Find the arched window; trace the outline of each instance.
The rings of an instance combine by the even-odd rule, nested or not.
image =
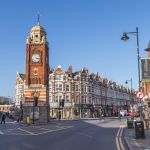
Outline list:
[[[41,78],[39,78],[39,84],[41,84]]]

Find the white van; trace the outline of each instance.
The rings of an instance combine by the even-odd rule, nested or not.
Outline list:
[[[120,115],[123,116],[127,116],[127,110],[120,110]]]

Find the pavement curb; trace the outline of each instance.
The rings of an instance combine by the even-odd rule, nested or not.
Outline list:
[[[125,134],[127,129],[127,127],[124,127],[123,134],[123,138],[125,143],[129,150],[134,150],[130,144],[128,138]]]
[[[124,140],[129,150],[134,150],[130,144],[127,137],[124,135]],[[124,132],[125,132],[125,131],[124,130]]]
[[[128,128],[125,128],[124,135],[124,140],[129,150],[143,150],[140,146],[136,140],[136,139],[132,133],[132,137],[129,136],[128,138],[128,134],[127,136],[125,132],[130,132],[126,130],[128,130]],[[133,132],[132,130],[131,132]],[[134,129],[133,128],[133,130],[134,130]],[[145,148],[145,150],[146,150],[146,149]]]

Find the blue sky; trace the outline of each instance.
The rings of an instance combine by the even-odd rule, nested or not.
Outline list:
[[[147,57],[147,54],[144,50],[147,46],[150,39],[150,13],[149,8],[150,4],[150,0],[128,0],[124,1],[118,0],[44,0],[46,1],[38,0],[27,0],[23,1],[17,0],[9,1],[11,0],[5,0],[0,3],[0,59],[0,96],[13,96],[15,86],[16,72],[25,73],[25,65],[26,39],[32,27],[36,24],[37,20],[36,16],[39,11],[41,15],[40,24],[46,29],[50,50],[50,67],[55,69],[60,64],[65,72],[70,64],[72,66],[74,72],[84,67],[88,68],[90,73],[94,72],[94,73],[98,72],[100,76],[105,77],[122,85],[129,87],[131,86],[125,84],[125,80],[133,79],[133,88],[138,89],[137,59],[136,38],[134,35],[130,35],[130,40],[126,42],[120,40],[123,32],[135,32],[137,25],[139,29],[140,55],[142,57]]]

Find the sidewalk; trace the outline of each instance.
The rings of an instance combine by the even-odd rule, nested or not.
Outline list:
[[[130,150],[150,150],[150,128],[149,130],[145,130],[145,139],[136,139],[135,135],[135,131],[134,127],[133,129],[124,128],[124,137],[125,141],[128,146]]]

